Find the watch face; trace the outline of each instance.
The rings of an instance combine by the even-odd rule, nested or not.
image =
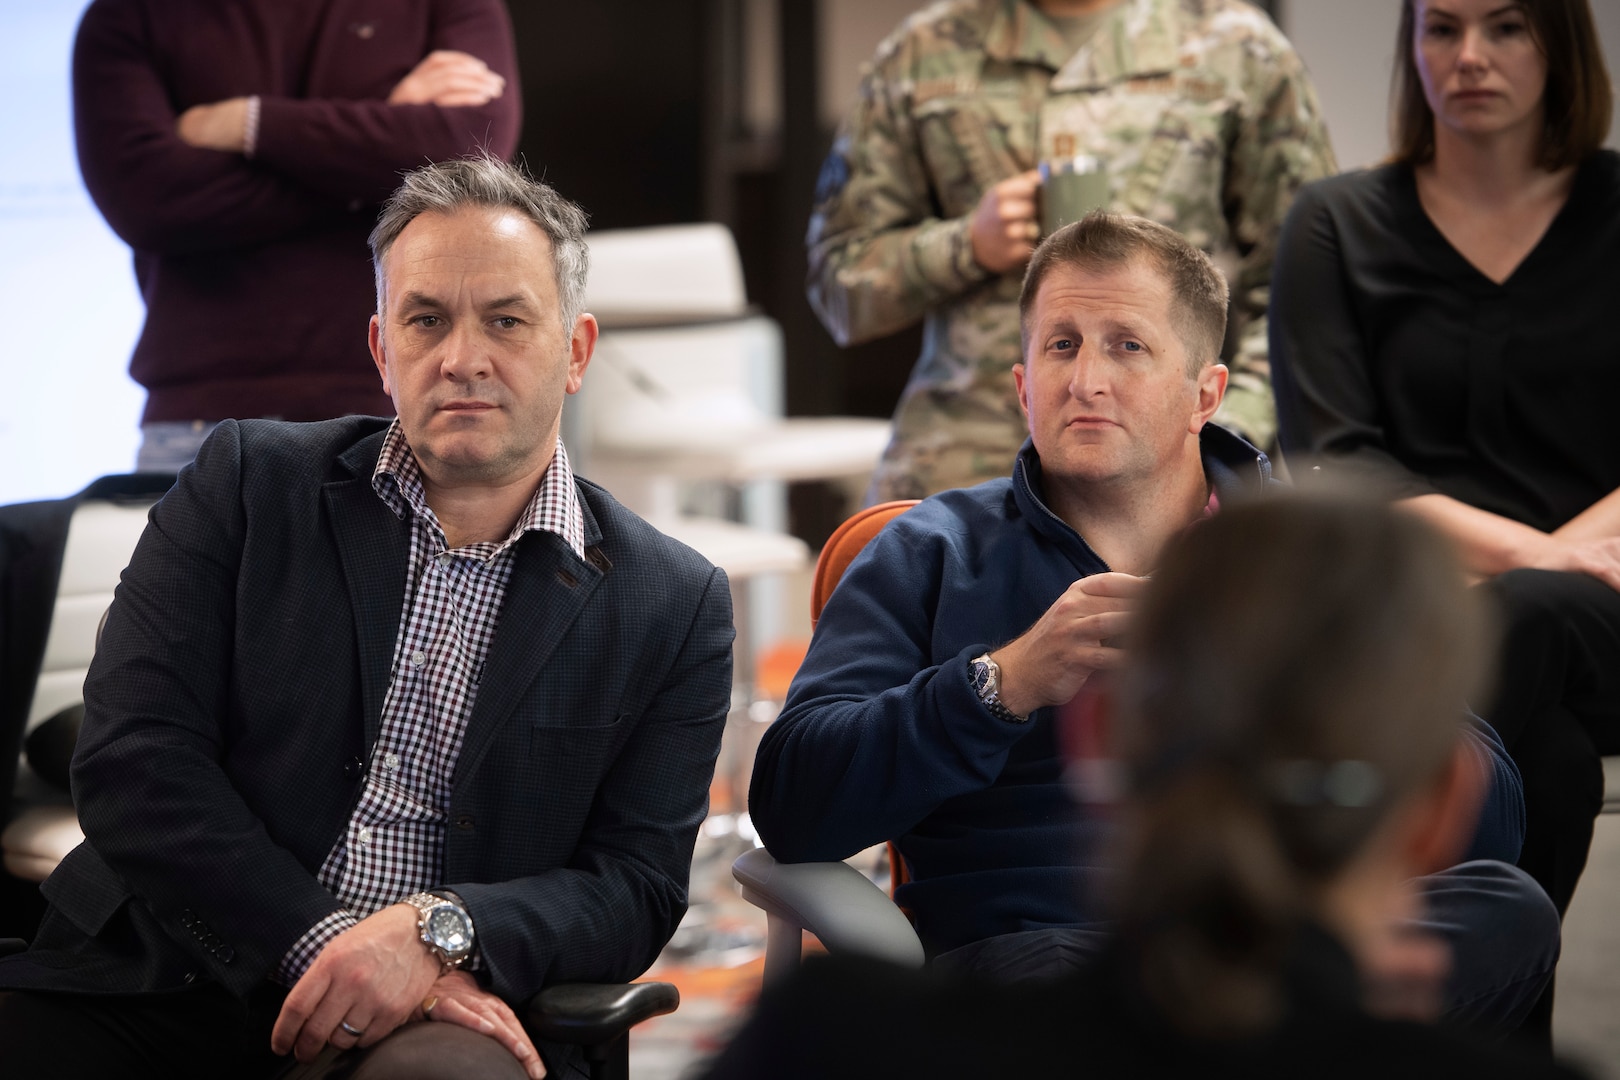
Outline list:
[[[975,691],[981,698],[985,696],[990,686],[992,678],[992,669],[989,661],[981,658],[972,662],[971,675],[971,683]]]
[[[446,905],[431,910],[426,921],[428,935],[434,944],[452,956],[465,952],[471,945],[468,925],[462,915],[453,907]]]

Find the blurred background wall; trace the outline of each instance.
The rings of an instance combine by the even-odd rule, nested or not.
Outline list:
[[[784,325],[787,344],[787,400],[790,413],[888,415],[917,349],[915,330],[851,350],[837,349],[804,302],[802,238],[817,170],[838,120],[852,102],[859,70],[880,39],[919,5],[913,0],[594,0],[586,4],[509,0],[522,62],[526,118],[522,150],[531,168],[588,208],[596,229],[711,219],[731,225],[741,248],[751,298]],[[72,35],[85,0],[0,0],[0,300],[9,316],[0,350],[0,502],[69,494],[97,475],[131,467],[142,395],[123,373],[142,315],[125,246],[107,231],[79,183],[73,150],[67,77]],[[1320,91],[1340,160],[1347,167],[1373,163],[1383,154],[1385,100],[1398,0],[1274,0],[1270,5],[1305,57]],[[1611,71],[1620,71],[1620,2],[1595,0]],[[796,516],[817,519],[816,492],[795,492]]]

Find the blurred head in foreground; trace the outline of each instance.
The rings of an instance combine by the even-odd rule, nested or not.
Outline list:
[[[1485,780],[1460,742],[1465,702],[1478,692],[1489,650],[1488,619],[1443,542],[1415,520],[1358,498],[1299,495],[1232,507],[1182,536],[1168,551],[1136,622],[1113,731],[1132,785],[1121,814],[1118,903],[1124,940],[1138,959],[1145,991],[1190,1035],[1240,1034],[1269,1026],[1282,1006],[1279,979],[1294,930],[1309,921],[1332,933],[1355,955],[1398,914],[1408,879],[1449,864],[1467,844]]]

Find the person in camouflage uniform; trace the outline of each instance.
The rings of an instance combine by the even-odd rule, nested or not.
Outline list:
[[[1112,210],[1148,217],[1174,228],[1216,258],[1233,285],[1233,320],[1225,354],[1233,375],[1218,421],[1265,447],[1275,440],[1264,320],[1278,228],[1299,186],[1337,171],[1317,100],[1297,54],[1267,16],[1243,0],[1119,0],[1100,17],[1088,41],[1075,52],[1062,23],[1040,10],[1079,6],[1054,0],[945,0],[913,15],[880,46],[822,171],[808,234],[810,302],[840,345],[870,340],[924,319],[923,349],[895,412],[893,436],[876,473],[869,500],[915,498],[1008,474],[1026,433],[1009,370],[1021,357],[1017,299],[1024,264],[1039,237],[1037,162],[1090,154],[1107,166]]]

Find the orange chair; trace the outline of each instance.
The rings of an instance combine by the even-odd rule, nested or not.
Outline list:
[[[762,847],[745,853],[734,862],[733,875],[744,898],[767,913],[766,982],[770,982],[795,969],[801,960],[803,932],[809,930],[829,951],[861,953],[915,968],[924,964],[922,945],[905,914],[871,881],[845,862],[780,864]],[[916,504],[914,499],[869,506],[849,518],[829,538],[818,559],[812,587],[811,617],[814,624],[852,560],[891,520]],[[894,886],[904,883],[904,864],[891,842],[890,859]]]
[[[813,579],[810,611],[812,627],[817,623],[821,612],[848,567],[869,542],[895,517],[916,505],[918,500],[898,500],[878,504],[859,510],[839,526],[829,537],[818,556]]]

